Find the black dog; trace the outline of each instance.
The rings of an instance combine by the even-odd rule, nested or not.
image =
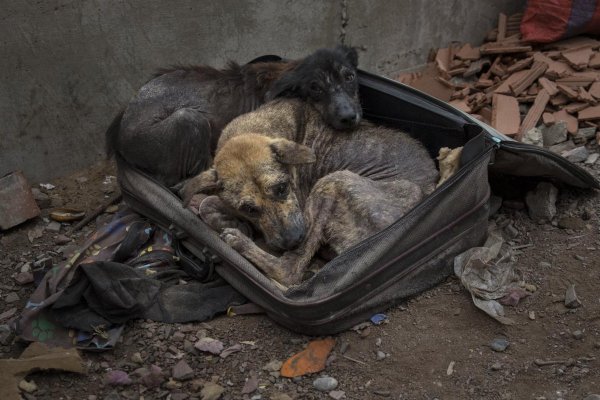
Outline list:
[[[332,49],[321,49],[301,60],[251,63],[241,66],[231,62],[223,71],[206,66],[182,67],[163,71],[143,86],[124,111],[115,118],[106,134],[107,155],[116,154],[118,161],[126,162],[146,172],[167,186],[172,186],[207,169],[210,165],[220,134],[225,125],[238,116],[256,109],[265,102],[276,97],[296,97],[313,104],[327,124],[338,130],[354,128],[360,122],[362,114],[358,97],[358,86],[356,72],[358,57],[355,49],[344,46],[338,46]]]

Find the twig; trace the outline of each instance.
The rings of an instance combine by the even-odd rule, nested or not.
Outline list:
[[[565,364],[569,361],[565,360],[549,360],[535,359],[534,362],[537,366],[545,366],[559,364]]]
[[[512,247],[513,250],[518,250],[534,246],[534,244],[532,243],[528,243],[530,244],[527,244],[515,246]]]
[[[347,359],[356,363],[363,364],[361,365],[366,365],[368,364],[364,362],[350,357],[346,355],[343,355],[341,356]]]
[[[121,199],[121,193],[117,192],[110,197],[100,206],[95,209],[90,213],[86,215],[86,217],[76,224],[72,228],[67,234],[72,234],[85,226],[89,223],[99,215],[107,208]]]

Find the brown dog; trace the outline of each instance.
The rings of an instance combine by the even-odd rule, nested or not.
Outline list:
[[[298,283],[312,258],[322,245],[328,245],[339,254],[369,236],[387,227],[403,215],[425,196],[433,191],[438,177],[433,160],[419,142],[398,131],[363,123],[354,131],[341,135],[325,125],[315,108],[300,100],[281,99],[234,119],[223,131],[212,168],[189,181],[182,192],[186,204],[195,193],[216,194],[206,199],[200,209],[201,217],[214,228],[222,232],[223,239],[270,277],[285,285]],[[239,229],[225,227],[219,214],[223,209],[250,223],[262,233],[268,247],[285,251],[280,258],[261,249]]]

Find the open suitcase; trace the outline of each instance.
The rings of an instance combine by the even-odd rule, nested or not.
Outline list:
[[[435,159],[440,147],[463,147],[460,170],[417,206],[391,226],[336,257],[311,278],[283,292],[245,259],[221,240],[215,233],[190,211],[184,208],[176,195],[147,175],[119,161],[119,179],[124,199],[135,210],[174,232],[188,250],[203,260],[209,254],[217,255],[216,272],[252,302],[262,307],[269,317],[294,331],[316,335],[332,334],[347,329],[358,322],[438,283],[452,273],[453,258],[464,250],[483,244],[487,233],[490,193],[489,174],[547,179],[579,188],[600,188],[599,182],[587,172],[559,156],[541,148],[513,141],[493,129],[445,103],[404,85],[360,70],[359,76],[361,100],[365,119],[402,129],[422,141]]]

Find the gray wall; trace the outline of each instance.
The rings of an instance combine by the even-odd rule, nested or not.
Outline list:
[[[0,0],[0,176],[20,168],[32,182],[45,181],[89,165],[103,157],[104,147],[103,133],[111,120],[156,68],[173,64],[208,63],[220,67],[228,58],[242,62],[263,54],[279,54],[290,58],[299,57],[319,47],[334,45],[341,40],[343,8],[348,19],[345,34],[345,43],[363,47],[361,68],[386,74],[425,63],[430,48],[444,45],[453,40],[478,42],[495,23],[499,11],[516,12],[522,7],[523,0],[486,1],[470,0],[378,0],[323,1],[319,0],[179,0],[175,1],[153,0],[62,0],[22,1]]]

